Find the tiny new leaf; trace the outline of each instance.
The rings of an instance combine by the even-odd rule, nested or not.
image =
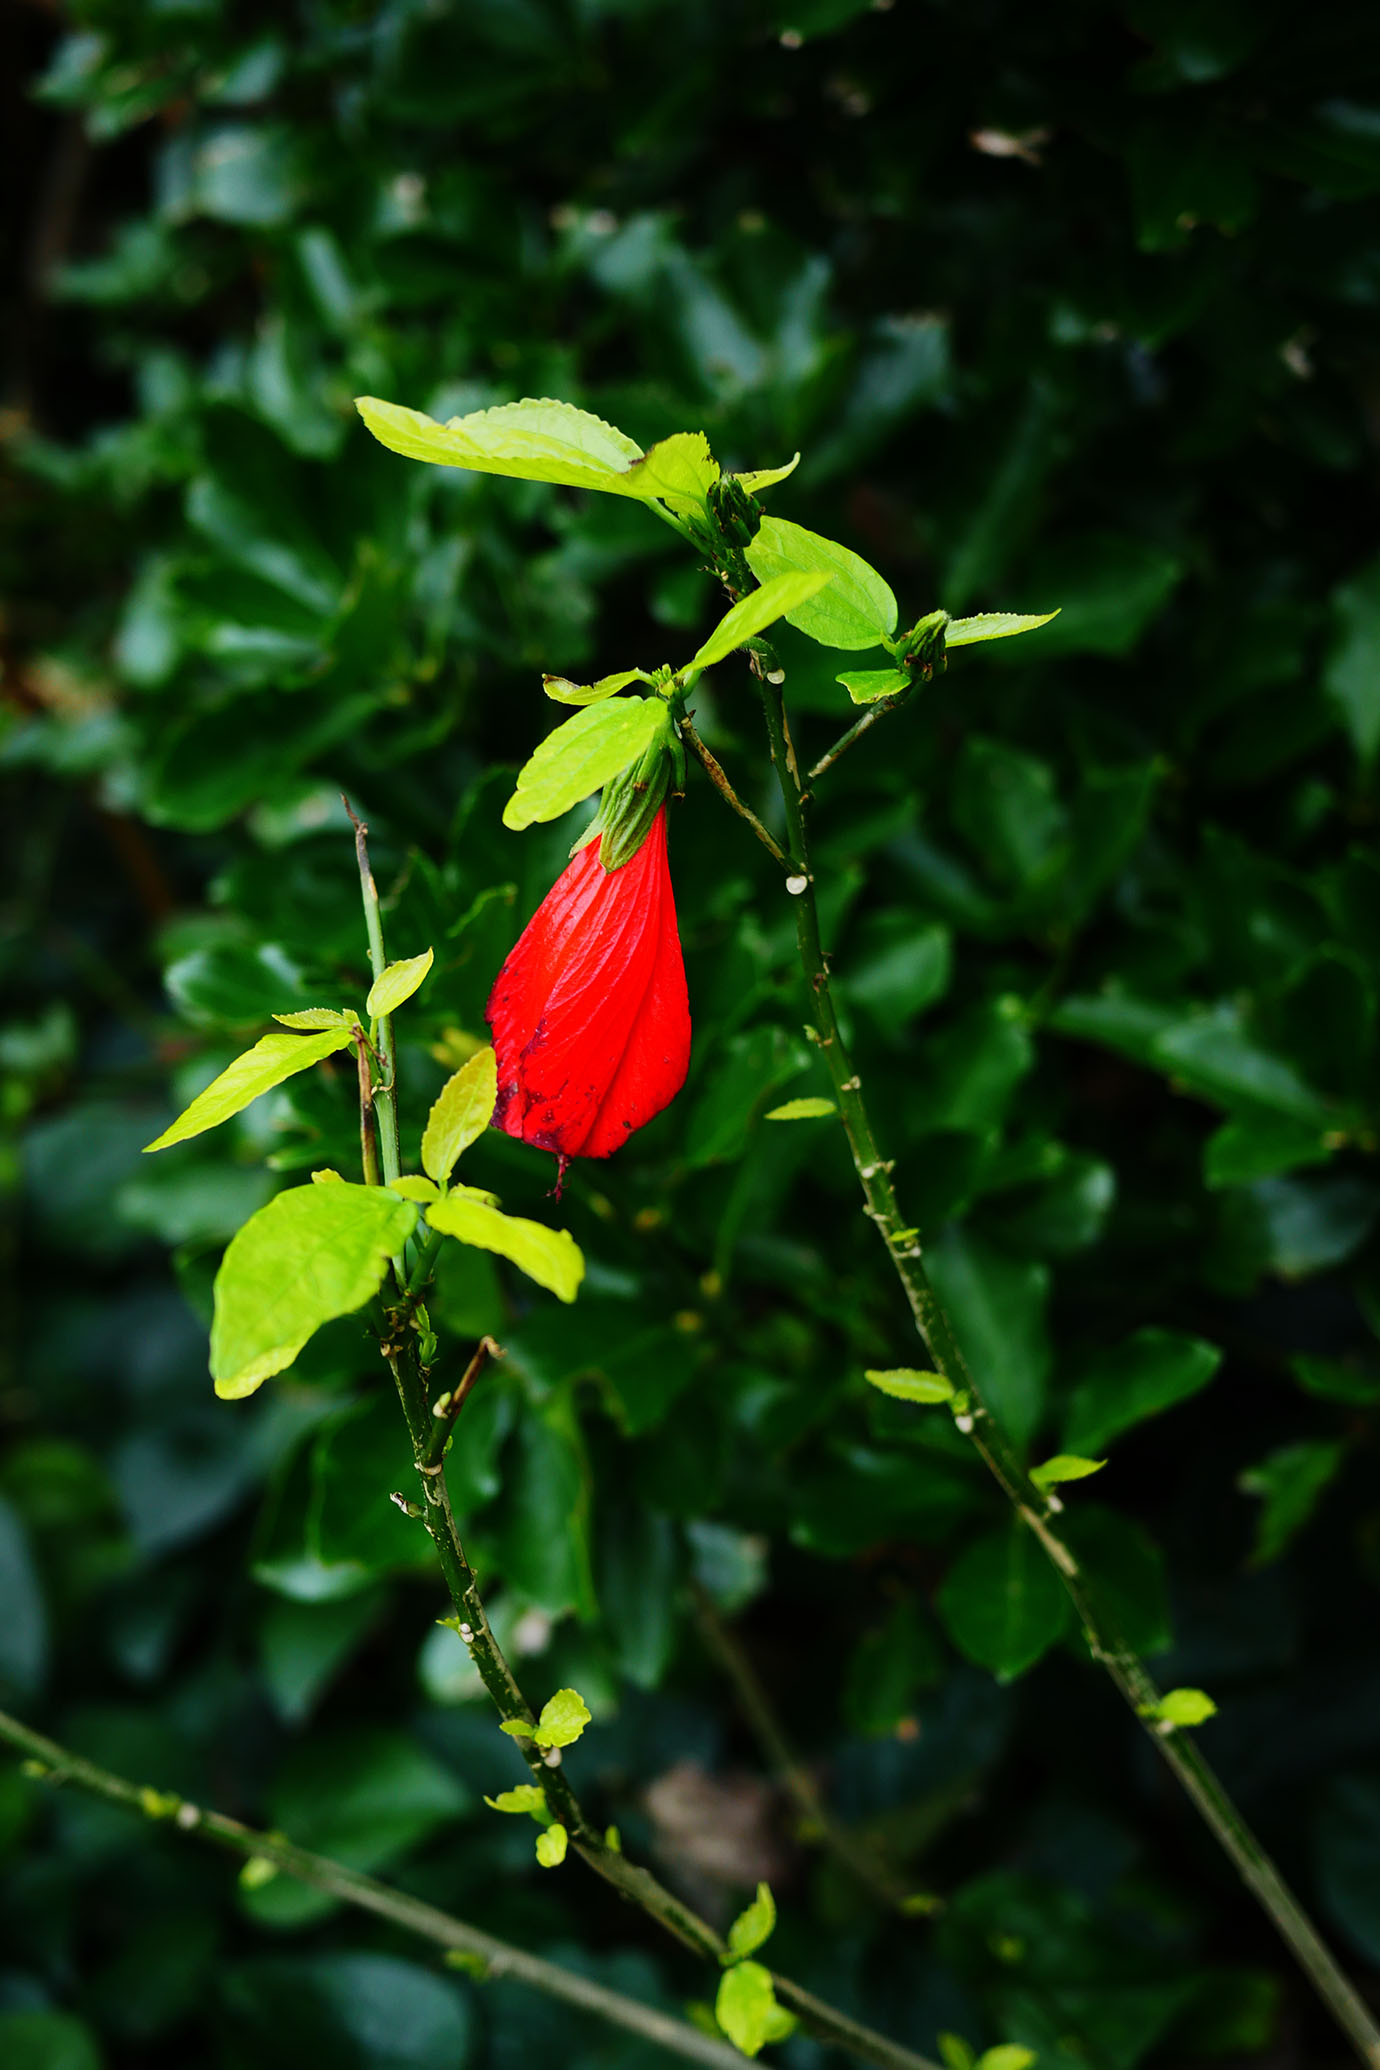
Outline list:
[[[366,1010],[372,1020],[388,1016],[416,992],[430,971],[434,960],[434,951],[429,948],[420,955],[390,963],[372,985],[366,1001]]]
[[[606,676],[589,685],[582,685],[556,675],[544,674],[542,680],[546,695],[554,701],[571,706],[587,706],[604,701],[635,681],[647,682],[647,673],[635,667]]]
[[[832,1100],[819,1096],[805,1096],[787,1102],[767,1112],[763,1119],[778,1122],[818,1118],[837,1115],[838,1109]]]
[[[998,2045],[985,2051],[976,2063],[975,2070],[1031,2070],[1037,2062],[1036,2052],[1022,2045],[1009,2043]]]
[[[523,1784],[502,1792],[496,1797],[485,1796],[484,1802],[497,1811],[509,1814],[528,1814],[544,1825],[548,1823],[551,1816],[542,1790],[536,1784]]]
[[[778,619],[791,613],[818,593],[832,578],[827,571],[787,572],[763,582],[759,588],[748,593],[730,608],[681,673],[704,670],[719,662]]]
[[[1043,626],[1060,614],[1056,611],[1038,615],[1024,615],[1001,612],[977,614],[966,618],[949,620],[944,632],[945,647],[954,647],[1013,636]]]
[[[934,1404],[951,1400],[955,1392],[952,1383],[943,1375],[911,1369],[868,1370],[864,1376],[868,1383],[888,1396],[917,1403]]]
[[[516,787],[503,812],[503,824],[513,830],[559,817],[640,757],[669,723],[665,704],[657,698],[604,702],[583,709],[546,737],[519,773]]]
[[[755,1898],[733,1922],[728,1931],[728,1947],[732,1958],[741,1959],[750,1955],[763,1945],[776,1927],[776,1910],[772,1893],[767,1883],[759,1880]]]
[[[790,522],[766,516],[745,555],[760,583],[793,571],[820,572],[832,578],[827,588],[782,614],[798,629],[825,646],[854,650],[876,647],[896,629],[898,611],[895,595],[880,574],[852,550]]]
[[[350,1027],[344,1023],[315,1034],[269,1033],[225,1069],[158,1138],[144,1147],[148,1153],[188,1139],[224,1122],[267,1091],[347,1045],[351,1039]]]
[[[1175,1728],[1198,1726],[1218,1713],[1216,1703],[1203,1690],[1184,1687],[1166,1692],[1155,1705],[1148,1707],[1145,1713],[1148,1717]]]
[[[484,410],[440,424],[423,413],[371,397],[359,397],[355,405],[368,428],[381,443],[406,457],[512,478],[636,495],[649,493],[628,485],[629,468],[644,456],[632,439],[593,415],[561,401],[530,398]]]
[[[715,2005],[715,2014],[721,2029],[744,2054],[755,2057],[766,2043],[786,2039],[796,2026],[795,2018],[777,2003],[770,1972],[754,1961],[740,1961],[725,1972],[720,1982]]]
[[[506,1720],[500,1725],[501,1730],[515,1737],[530,1738],[538,1745],[546,1748],[567,1746],[576,1742],[591,1719],[591,1714],[582,1697],[572,1688],[559,1689],[545,1705],[534,1728],[530,1728],[520,1721]]]
[[[463,1190],[433,1204],[426,1213],[429,1224],[441,1234],[452,1235],[462,1242],[506,1256],[531,1278],[557,1295],[560,1300],[572,1303],[584,1274],[584,1257],[570,1235],[526,1219],[507,1216],[484,1199]]]
[[[847,690],[852,701],[857,704],[866,704],[906,690],[914,679],[902,670],[880,670],[848,671],[838,675],[835,680]]]
[[[358,1309],[376,1291],[390,1258],[398,1253],[416,1225],[418,1209],[383,1188],[344,1183],[300,1186],[276,1196],[246,1222],[228,1246],[215,1281],[209,1360],[217,1394],[229,1400],[249,1395],[269,1376],[289,1367],[307,1341],[323,1323]]]
[[[428,1203],[438,1198],[438,1187],[432,1179],[416,1175],[403,1175],[389,1183],[389,1190],[404,1199],[420,1203]]]
[[[489,1126],[497,1096],[496,1062],[494,1049],[488,1046],[475,1053],[445,1084],[431,1109],[421,1141],[421,1162],[428,1175],[439,1184],[447,1182],[458,1158]]]
[[[568,1835],[566,1827],[558,1822],[554,1822],[537,1836],[535,1846],[536,1858],[541,1867],[550,1868],[560,1865],[565,1859],[568,1847]]]
[[[1059,1453],[1030,1470],[1030,1478],[1039,1488],[1046,1489],[1055,1484],[1085,1478],[1101,1470],[1106,1464],[1106,1460],[1095,1460],[1071,1454]]]

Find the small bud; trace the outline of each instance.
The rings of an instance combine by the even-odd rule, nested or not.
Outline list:
[[[791,875],[785,881],[785,887],[788,893],[795,897],[804,893],[808,886],[808,877],[804,875]]]

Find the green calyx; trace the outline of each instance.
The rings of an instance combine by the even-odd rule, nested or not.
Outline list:
[[[673,789],[679,793],[685,778],[685,754],[667,709],[662,728],[642,755],[605,785],[598,814],[578,843],[577,849],[600,837],[600,860],[607,873],[619,869],[637,853],[650,832],[656,816]]]
[[[927,678],[946,665],[946,630],[951,621],[951,615],[943,609],[938,609],[921,618],[897,643],[894,651],[899,665],[917,675]]]

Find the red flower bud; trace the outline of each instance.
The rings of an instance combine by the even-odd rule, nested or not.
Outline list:
[[[606,872],[599,859],[602,836],[577,853],[529,923],[497,977],[486,1010],[497,1058],[498,1092],[493,1123],[511,1135],[561,1156],[606,1157],[667,1105],[683,1085],[689,1061],[690,1025],[685,978],[667,857],[665,808],[658,811],[640,848],[621,866]]]

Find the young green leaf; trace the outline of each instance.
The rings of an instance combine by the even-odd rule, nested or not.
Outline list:
[[[501,1211],[467,1194],[452,1194],[428,1208],[427,1220],[435,1230],[469,1244],[506,1256],[530,1277],[568,1303],[573,1301],[584,1274],[584,1258],[570,1235],[522,1218],[505,1216]]]
[[[1038,2061],[1035,2051],[1019,2044],[1002,2044],[986,2050],[976,2063],[975,2070],[1029,2070]]]
[[[432,967],[435,952],[429,948],[420,955],[390,963],[372,986],[366,1001],[366,1011],[371,1019],[381,1018],[393,1012],[419,989]]]
[[[209,1361],[218,1396],[233,1400],[252,1393],[267,1378],[291,1365],[305,1343],[323,1323],[358,1309],[376,1291],[390,1258],[398,1253],[416,1225],[418,1209],[383,1188],[343,1183],[301,1186],[276,1196],[245,1223],[228,1246],[215,1282]]]
[[[661,501],[678,514],[689,515],[705,512],[708,490],[719,480],[721,469],[711,453],[704,432],[679,432],[660,440],[628,469],[626,493]]]
[[[637,496],[659,493],[629,484],[630,466],[643,458],[641,449],[621,431],[568,403],[546,399],[525,399],[452,419],[443,426],[423,413],[370,397],[359,397],[355,405],[368,428],[381,443],[403,456],[484,473]]]
[[[537,1744],[544,1747],[565,1747],[576,1742],[591,1719],[591,1714],[582,1697],[573,1689],[565,1688],[556,1692],[543,1708],[533,1735]]]
[[[290,1077],[346,1046],[351,1041],[350,1027],[343,1025],[314,1034],[272,1033],[261,1038],[252,1049],[235,1060],[196,1097],[180,1117],[144,1149],[149,1153],[193,1137],[223,1122]]]
[[[787,1102],[767,1112],[763,1118],[768,1121],[789,1121],[836,1116],[838,1109],[832,1100],[819,1096],[805,1096]]]
[[[937,2043],[939,2051],[947,2070],[973,2070],[976,2060],[976,2050],[964,2039],[955,2033],[947,2031],[938,2034]]]
[[[299,1011],[280,1014],[276,1013],[271,1017],[285,1027],[300,1031],[316,1031],[348,1025],[346,1015],[339,1010],[323,1008],[309,1008]]]
[[[496,1058],[491,1046],[478,1050],[446,1083],[431,1108],[421,1142],[421,1162],[428,1175],[440,1185],[447,1181],[460,1154],[486,1130],[492,1117],[497,1095]]]
[[[406,1200],[426,1204],[438,1198],[438,1187],[432,1179],[416,1175],[404,1175],[390,1182],[388,1190]]]
[[[1030,1478],[1039,1488],[1046,1489],[1057,1483],[1078,1480],[1100,1471],[1106,1464],[1106,1460],[1095,1460],[1071,1454],[1059,1453],[1030,1470]]]
[[[494,1797],[485,1796],[484,1802],[497,1811],[510,1814],[528,1814],[544,1825],[549,1822],[551,1816],[542,1790],[536,1784],[524,1784],[509,1789]]]
[[[640,757],[669,723],[665,703],[656,698],[626,699],[594,705],[580,711],[545,738],[518,775],[516,787],[503,812],[503,824],[513,830],[559,817]]]
[[[798,450],[789,462],[774,468],[744,471],[731,476],[747,493],[754,495],[777,484],[791,475],[799,464],[801,456]]]
[[[716,1999],[715,2012],[720,2028],[744,2054],[755,2057],[766,2043],[787,2038],[796,2025],[795,2018],[777,2003],[770,1972],[751,1960],[739,1962],[727,1970],[721,1979]]]
[[[944,641],[946,647],[954,647],[1013,636],[1043,626],[1060,614],[1057,609],[1050,613],[1032,616],[1001,612],[977,614],[966,618],[950,620],[945,628]]]
[[[817,594],[831,579],[827,572],[787,572],[767,580],[732,606],[681,673],[703,671],[726,658],[746,641]]]
[[[560,1865],[566,1857],[568,1846],[568,1835],[566,1827],[556,1820],[537,1836],[535,1846],[536,1858],[541,1867],[550,1868]]]
[[[559,676],[543,674],[543,685],[546,695],[553,700],[566,705],[587,706],[604,701],[635,681],[647,682],[649,678],[644,670],[632,668],[606,676],[589,685],[581,685]]]
[[[767,1882],[759,1881],[755,1898],[733,1922],[727,1936],[730,1955],[739,1959],[749,1956],[767,1941],[776,1926],[776,1910],[772,1893]]]
[[[789,571],[820,572],[832,578],[827,588],[783,614],[792,625],[823,645],[855,651],[877,646],[896,629],[898,610],[895,596],[883,578],[863,559],[844,546],[788,521],[765,517],[745,556],[762,584]]]
[[[867,704],[907,689],[913,680],[906,672],[898,670],[845,671],[834,679],[847,690],[854,704]]]
[[[1217,1714],[1216,1703],[1203,1690],[1185,1687],[1169,1691],[1155,1704],[1146,1708],[1143,1715],[1176,1728],[1198,1726]]]
[[[934,1404],[952,1400],[954,1393],[952,1383],[943,1375],[911,1369],[894,1369],[878,1370],[868,1369],[863,1377],[882,1393],[898,1399],[925,1404]]]

